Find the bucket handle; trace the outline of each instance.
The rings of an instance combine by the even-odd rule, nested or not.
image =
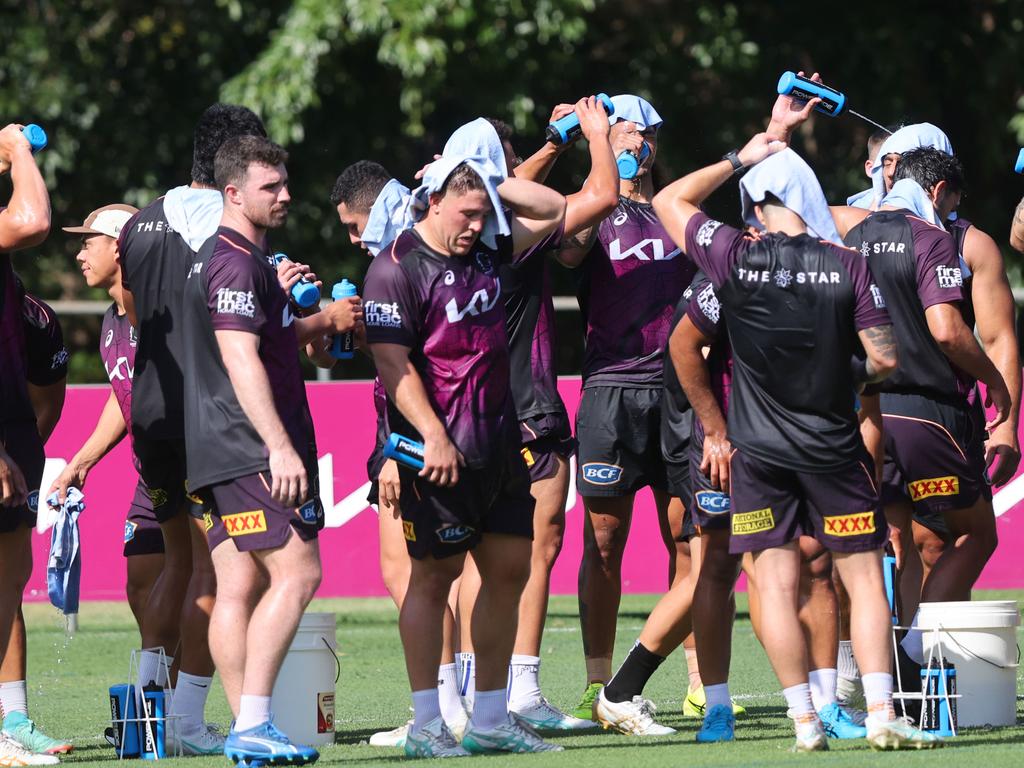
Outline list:
[[[938,629],[946,635],[957,647],[965,656],[974,658],[984,662],[998,669],[1008,669],[1012,668],[1011,666],[1003,665],[978,655],[963,646],[956,638],[953,633],[947,630],[940,624]],[[1019,665],[1021,658],[1021,649],[1019,643],[1016,644],[1017,652],[1017,658],[1016,663]]]
[[[340,679],[341,667],[339,658],[335,650],[331,647],[326,638],[321,636],[321,639],[325,647],[333,656],[336,665],[336,669],[335,686]]]

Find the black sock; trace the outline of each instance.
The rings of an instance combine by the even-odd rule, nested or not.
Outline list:
[[[664,657],[654,654],[637,641],[624,662],[604,689],[604,695],[607,700],[615,703],[632,700],[634,696],[641,695],[647,682],[661,664],[665,661]]]

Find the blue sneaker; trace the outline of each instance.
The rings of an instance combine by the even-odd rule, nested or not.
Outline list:
[[[818,712],[825,732],[829,738],[842,739],[856,739],[867,738],[867,728],[857,724],[837,702],[832,702]]]
[[[701,729],[696,735],[696,742],[707,743],[730,741],[734,740],[735,718],[731,706],[719,704],[710,708],[705,716]]]
[[[301,765],[315,763],[319,757],[318,751],[310,747],[292,744],[286,735],[277,729],[270,720],[258,726],[242,731],[236,731],[233,724],[224,746],[224,754],[235,763],[246,767],[257,768],[268,765]]]

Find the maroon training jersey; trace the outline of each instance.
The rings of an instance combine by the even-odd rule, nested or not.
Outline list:
[[[126,314],[118,314],[117,304],[112,304],[103,316],[101,331],[100,351],[105,370],[128,429],[128,434],[131,435],[131,413],[132,391],[137,345],[137,336]]]

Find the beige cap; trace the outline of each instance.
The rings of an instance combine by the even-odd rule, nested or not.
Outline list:
[[[74,227],[63,227],[63,231],[72,234],[92,235],[100,234],[115,238],[119,236],[122,228],[132,216],[138,212],[138,208],[125,204],[111,204],[95,210],[88,215],[83,225]]]

